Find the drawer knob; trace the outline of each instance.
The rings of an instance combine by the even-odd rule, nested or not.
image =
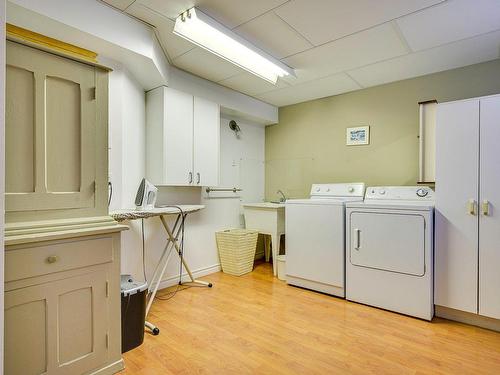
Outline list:
[[[52,255],[47,258],[47,262],[50,264],[57,262],[58,258],[57,256],[53,255]]]

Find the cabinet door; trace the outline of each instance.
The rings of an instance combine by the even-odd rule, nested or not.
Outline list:
[[[499,270],[500,262],[500,175],[499,171],[500,161],[500,97],[493,97],[480,100],[480,207],[479,246],[479,314],[500,320],[500,274]]]
[[[105,363],[107,356],[107,310],[106,281],[104,272],[95,272],[45,284],[5,292],[5,364],[6,374],[15,375],[47,374],[56,375],[82,374]]]
[[[478,220],[477,209],[479,170],[479,100],[469,100],[465,101],[440,104],[437,111],[436,132],[436,192],[435,233],[435,304],[477,314],[478,274]]]
[[[96,151],[96,102],[95,97],[96,79],[94,67],[80,63],[9,41],[7,45],[6,99],[6,211],[23,211],[89,208],[95,205]]]
[[[204,99],[195,97],[194,104],[194,184],[201,186],[217,186],[219,182],[220,119],[219,105]]]
[[[37,286],[5,293],[5,313],[4,317],[5,327],[5,353],[4,351],[5,365],[4,369],[5,374],[14,375],[28,375],[43,374],[47,372],[49,368],[49,344],[47,338],[51,335],[48,316],[49,310],[49,299],[43,288]]]
[[[157,157],[163,157],[165,172],[164,170],[165,179],[164,184],[171,185],[190,185],[193,180],[193,96],[173,89],[164,88],[165,92],[164,101],[164,112],[163,155],[157,155]]]

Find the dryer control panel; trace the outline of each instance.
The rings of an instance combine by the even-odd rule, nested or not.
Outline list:
[[[425,201],[430,200],[431,202],[434,198],[434,191],[430,187],[426,186],[380,186],[378,187],[369,187],[366,189],[365,200],[394,200],[417,201]]]

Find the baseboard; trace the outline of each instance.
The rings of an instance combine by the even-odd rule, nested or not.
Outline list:
[[[265,253],[262,249],[262,251],[257,251],[255,255],[255,258],[253,259],[258,260],[263,259],[265,257]]]
[[[110,364],[103,368],[96,370],[93,372],[89,373],[89,375],[110,375],[115,374],[119,372],[125,368],[123,359],[120,359],[120,360]]]
[[[495,319],[483,316],[446,307],[435,305],[435,316],[438,317],[463,323],[476,326],[483,328],[492,330],[500,332],[500,320]]]
[[[287,284],[304,288],[311,290],[316,291],[343,298],[345,297],[345,292],[344,288],[327,284],[322,283],[304,279],[296,277],[290,275],[286,275],[286,280]]]
[[[192,274],[193,274],[194,278],[198,278],[214,273],[221,271],[221,267],[220,263],[219,263],[206,267],[200,268],[196,270],[191,270]],[[179,276],[175,275],[162,280],[159,287],[159,290],[173,286],[178,284]],[[182,276],[182,281],[187,282],[191,281],[187,272],[184,272]]]

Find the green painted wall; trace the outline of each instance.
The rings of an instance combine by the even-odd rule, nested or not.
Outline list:
[[[418,102],[435,99],[441,102],[485,95],[500,93],[500,59],[489,62],[383,85],[279,108],[279,123],[266,127],[266,199],[276,199],[276,190],[281,189],[290,197],[307,197],[312,183],[347,182],[360,181],[370,185],[411,185],[416,183],[418,172],[418,131],[419,115]],[[346,146],[346,127],[370,125],[370,146]]]

